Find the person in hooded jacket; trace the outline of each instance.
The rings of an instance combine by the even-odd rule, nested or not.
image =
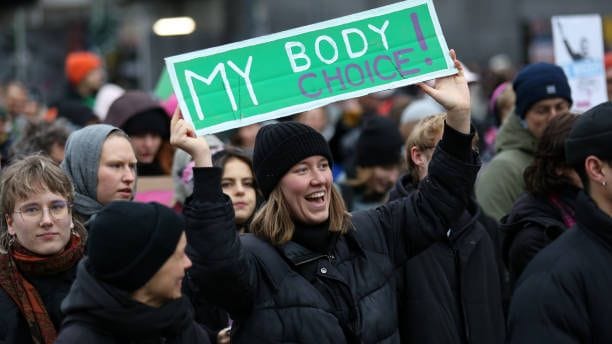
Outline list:
[[[555,239],[566,230],[575,224],[575,200],[582,184],[574,169],[566,163],[564,143],[577,118],[574,114],[566,113],[560,115],[551,122],[544,131],[535,154],[534,162],[526,169],[524,176],[527,192],[518,199],[509,215],[502,218],[501,228],[503,232],[503,258],[509,272],[510,286],[514,284],[531,259],[543,248]]]
[[[127,91],[111,104],[104,122],[122,129],[130,137],[138,162],[138,172],[140,176],[170,175],[172,167],[174,152],[168,141],[170,120],[162,105],[146,92],[142,91]]]
[[[451,227],[449,234],[445,240],[437,242],[407,262],[400,271],[400,281],[403,291],[399,305],[400,334],[402,343],[502,343],[505,336],[505,323],[502,302],[502,269],[499,251],[499,231],[494,221],[481,220],[486,216],[481,211],[475,201],[471,199],[464,213]],[[391,193],[389,202],[409,196],[418,190],[419,184],[428,176],[428,168],[436,146],[443,137],[445,114],[425,117],[413,129],[406,142],[406,152],[408,163],[408,173],[400,179]]]
[[[496,154],[479,175],[475,188],[477,200],[486,214],[492,217],[497,221],[510,212],[515,201],[525,190],[523,175],[525,168],[530,165],[533,160],[537,144],[547,124],[554,118],[560,114],[568,111],[572,104],[571,90],[566,75],[561,67],[547,63],[536,63],[524,67],[518,74],[512,83],[516,98],[514,113],[510,114],[502,125],[496,137],[495,146]]]
[[[114,201],[103,208],[90,222],[88,246],[88,255],[79,264],[75,281],[60,308],[65,316],[56,344],[72,343],[105,344],[116,343],[205,344],[210,342],[206,333],[194,320],[191,303],[182,295],[182,281],[191,263],[184,250],[187,244],[184,230],[185,226],[183,218],[170,209],[157,203],[141,203],[125,201]]]
[[[565,154],[567,163],[576,169],[584,188],[577,196],[575,204],[575,225],[539,252],[527,266],[516,284],[509,312],[508,325],[509,336],[507,342],[524,344],[537,343],[567,344],[572,343],[612,343],[612,328],[609,320],[612,316],[612,305],[608,296],[612,286],[612,187],[612,151],[609,146],[612,141],[612,102],[608,101],[592,108],[579,116],[565,142]]]
[[[463,212],[479,166],[476,155],[471,148],[469,90],[460,64],[452,50],[450,55],[458,74],[437,80],[435,87],[420,85],[448,110],[444,136],[430,163],[430,172],[420,191],[398,201],[349,215],[338,192],[332,185],[331,152],[323,136],[310,127],[294,122],[283,122],[263,127],[257,135],[253,160],[256,178],[266,200],[251,223],[252,234],[239,236],[235,230],[232,205],[220,188],[220,170],[214,167],[204,138],[196,138],[192,127],[177,114],[172,119],[171,142],[194,157],[194,193],[185,208],[190,254],[194,265],[189,274],[211,300],[228,311],[233,320],[231,339],[233,343],[356,343],[400,343],[397,308],[398,294],[395,272],[405,261],[436,241],[444,240],[447,231]]]
[[[63,316],[60,311],[61,300],[66,296],[74,279],[78,262],[83,256],[86,237],[86,231],[71,211],[74,198],[74,190],[69,178],[50,158],[39,155],[31,155],[17,161],[3,170],[0,192],[1,199],[2,225],[0,232],[0,324],[0,344],[52,344],[56,338]]]
[[[136,168],[137,160],[128,136],[121,129],[105,124],[98,124],[85,127],[72,133],[68,138],[65,151],[64,159],[60,165],[72,181],[75,188],[75,196],[73,209],[78,218],[86,225],[91,216],[98,212],[105,205],[115,200],[132,200],[134,197],[137,173]]]

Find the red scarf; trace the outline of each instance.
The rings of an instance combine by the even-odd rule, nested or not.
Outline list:
[[[82,258],[84,251],[84,245],[79,235],[73,234],[64,251],[52,256],[41,256],[28,251],[16,242],[9,249],[9,254],[0,254],[0,287],[8,294],[18,307],[28,324],[34,344],[52,344],[57,336],[57,332],[51,320],[40,295],[32,284],[26,279],[22,273],[38,276],[51,275],[66,271],[73,267]]]

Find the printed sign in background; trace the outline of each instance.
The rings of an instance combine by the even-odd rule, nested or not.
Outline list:
[[[240,42],[166,58],[167,68],[184,117],[193,124],[198,134],[208,134],[284,116],[324,105],[333,102],[452,74],[457,72],[448,56],[448,50],[431,0],[411,0],[316,24]]]
[[[581,113],[602,102],[607,101],[607,94],[604,64],[603,58],[604,54],[603,39],[601,19],[599,15],[576,15],[572,16],[556,16],[552,18],[552,24],[555,59],[555,63],[565,70],[572,92],[573,103],[572,111]]]

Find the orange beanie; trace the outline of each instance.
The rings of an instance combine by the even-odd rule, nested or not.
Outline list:
[[[99,57],[95,54],[90,52],[81,51],[79,52],[73,52],[69,54],[66,58],[65,65],[65,72],[67,77],[71,84],[76,85],[80,83],[91,71],[96,69],[101,66],[101,61]]]

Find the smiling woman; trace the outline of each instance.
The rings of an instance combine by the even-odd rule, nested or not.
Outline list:
[[[66,295],[74,278],[77,263],[84,254],[85,231],[82,226],[73,216],[71,208],[74,197],[72,184],[64,172],[49,158],[35,155],[22,159],[4,170],[1,182],[1,196],[2,226],[0,230],[0,247],[3,252],[0,256],[0,310],[5,326],[0,327],[0,343],[53,343],[61,323],[60,302]]]
[[[479,166],[471,149],[469,92],[462,67],[451,52],[458,75],[436,80],[436,88],[422,85],[423,89],[447,109],[448,115],[442,141],[433,155],[428,179],[419,192],[381,207],[349,214],[338,191],[332,185],[332,154],[323,136],[310,127],[296,122],[282,122],[262,127],[256,137],[253,159],[255,175],[266,201],[256,215],[251,225],[252,234],[238,236],[235,229],[232,205],[222,191],[220,169],[212,166],[209,147],[204,139],[195,137],[194,129],[177,114],[172,118],[170,142],[192,155],[195,164],[193,194],[185,207],[187,233],[193,265],[189,276],[204,297],[227,309],[233,320],[231,343],[275,342],[328,343],[401,343],[397,301],[406,292],[397,282],[398,267],[437,241],[445,240],[447,231],[463,212]]]

